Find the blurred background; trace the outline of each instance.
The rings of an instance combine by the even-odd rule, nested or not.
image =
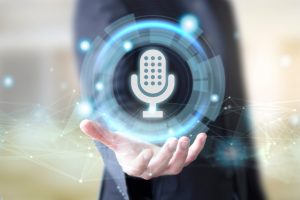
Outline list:
[[[78,126],[82,112],[75,59],[73,53],[72,26],[75,0],[0,0],[0,200],[41,200],[94,199],[98,196],[103,165],[100,157],[91,141],[79,131]],[[241,41],[241,45],[249,102],[255,130],[254,134],[264,185],[270,199],[278,200],[285,199],[300,199],[300,156],[300,28],[299,24],[300,14],[300,0],[231,0],[240,32],[235,36]]]

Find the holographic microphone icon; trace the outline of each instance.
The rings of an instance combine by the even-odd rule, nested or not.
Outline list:
[[[155,49],[149,49],[144,52],[141,56],[139,62],[139,66],[138,70],[139,72],[139,76],[135,74],[131,75],[131,88],[135,96],[142,101],[149,104],[149,108],[147,111],[143,111],[143,118],[163,118],[163,111],[157,111],[157,104],[162,102],[169,98],[174,91],[175,83],[175,76],[172,74],[167,75],[167,63],[166,58],[163,53],[159,50]]]

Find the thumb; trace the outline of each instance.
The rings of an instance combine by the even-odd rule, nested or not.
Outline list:
[[[115,151],[117,146],[117,142],[118,136],[109,132],[97,123],[97,122],[89,120],[83,120],[80,124],[80,129],[86,134],[95,140],[96,140],[102,143],[114,151]]]

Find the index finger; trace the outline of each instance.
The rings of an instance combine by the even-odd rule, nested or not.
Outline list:
[[[99,141],[111,149],[114,150],[116,149],[116,135],[109,132],[105,129],[101,127],[98,123],[90,120],[83,120],[80,124],[80,129],[86,134],[92,138],[98,141]]]

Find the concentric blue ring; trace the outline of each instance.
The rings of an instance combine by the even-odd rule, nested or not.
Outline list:
[[[92,118],[99,120],[112,132],[117,132],[124,135],[146,141],[156,143],[164,142],[168,137],[179,137],[183,135],[192,136],[198,132],[207,130],[207,121],[215,120],[219,112],[221,106],[221,102],[211,102],[210,95],[218,95],[222,100],[224,96],[224,88],[225,84],[223,66],[219,57],[208,58],[206,53],[200,42],[196,36],[184,31],[178,24],[163,20],[139,20],[119,24],[108,33],[109,35],[106,40],[100,39],[96,40],[91,51],[86,57],[81,75],[85,97],[91,99],[94,105],[94,114]],[[121,109],[114,97],[112,88],[114,71],[118,62],[127,52],[122,46],[123,41],[130,41],[133,45],[132,50],[136,48],[151,44],[157,44],[170,47],[186,60],[192,73],[193,79],[193,88],[191,98],[183,110],[176,116],[171,119],[148,123],[137,120]],[[97,91],[90,91],[98,80],[100,79],[104,86],[100,93]],[[201,81],[205,75],[207,80]],[[203,119],[206,119],[204,123]]]

